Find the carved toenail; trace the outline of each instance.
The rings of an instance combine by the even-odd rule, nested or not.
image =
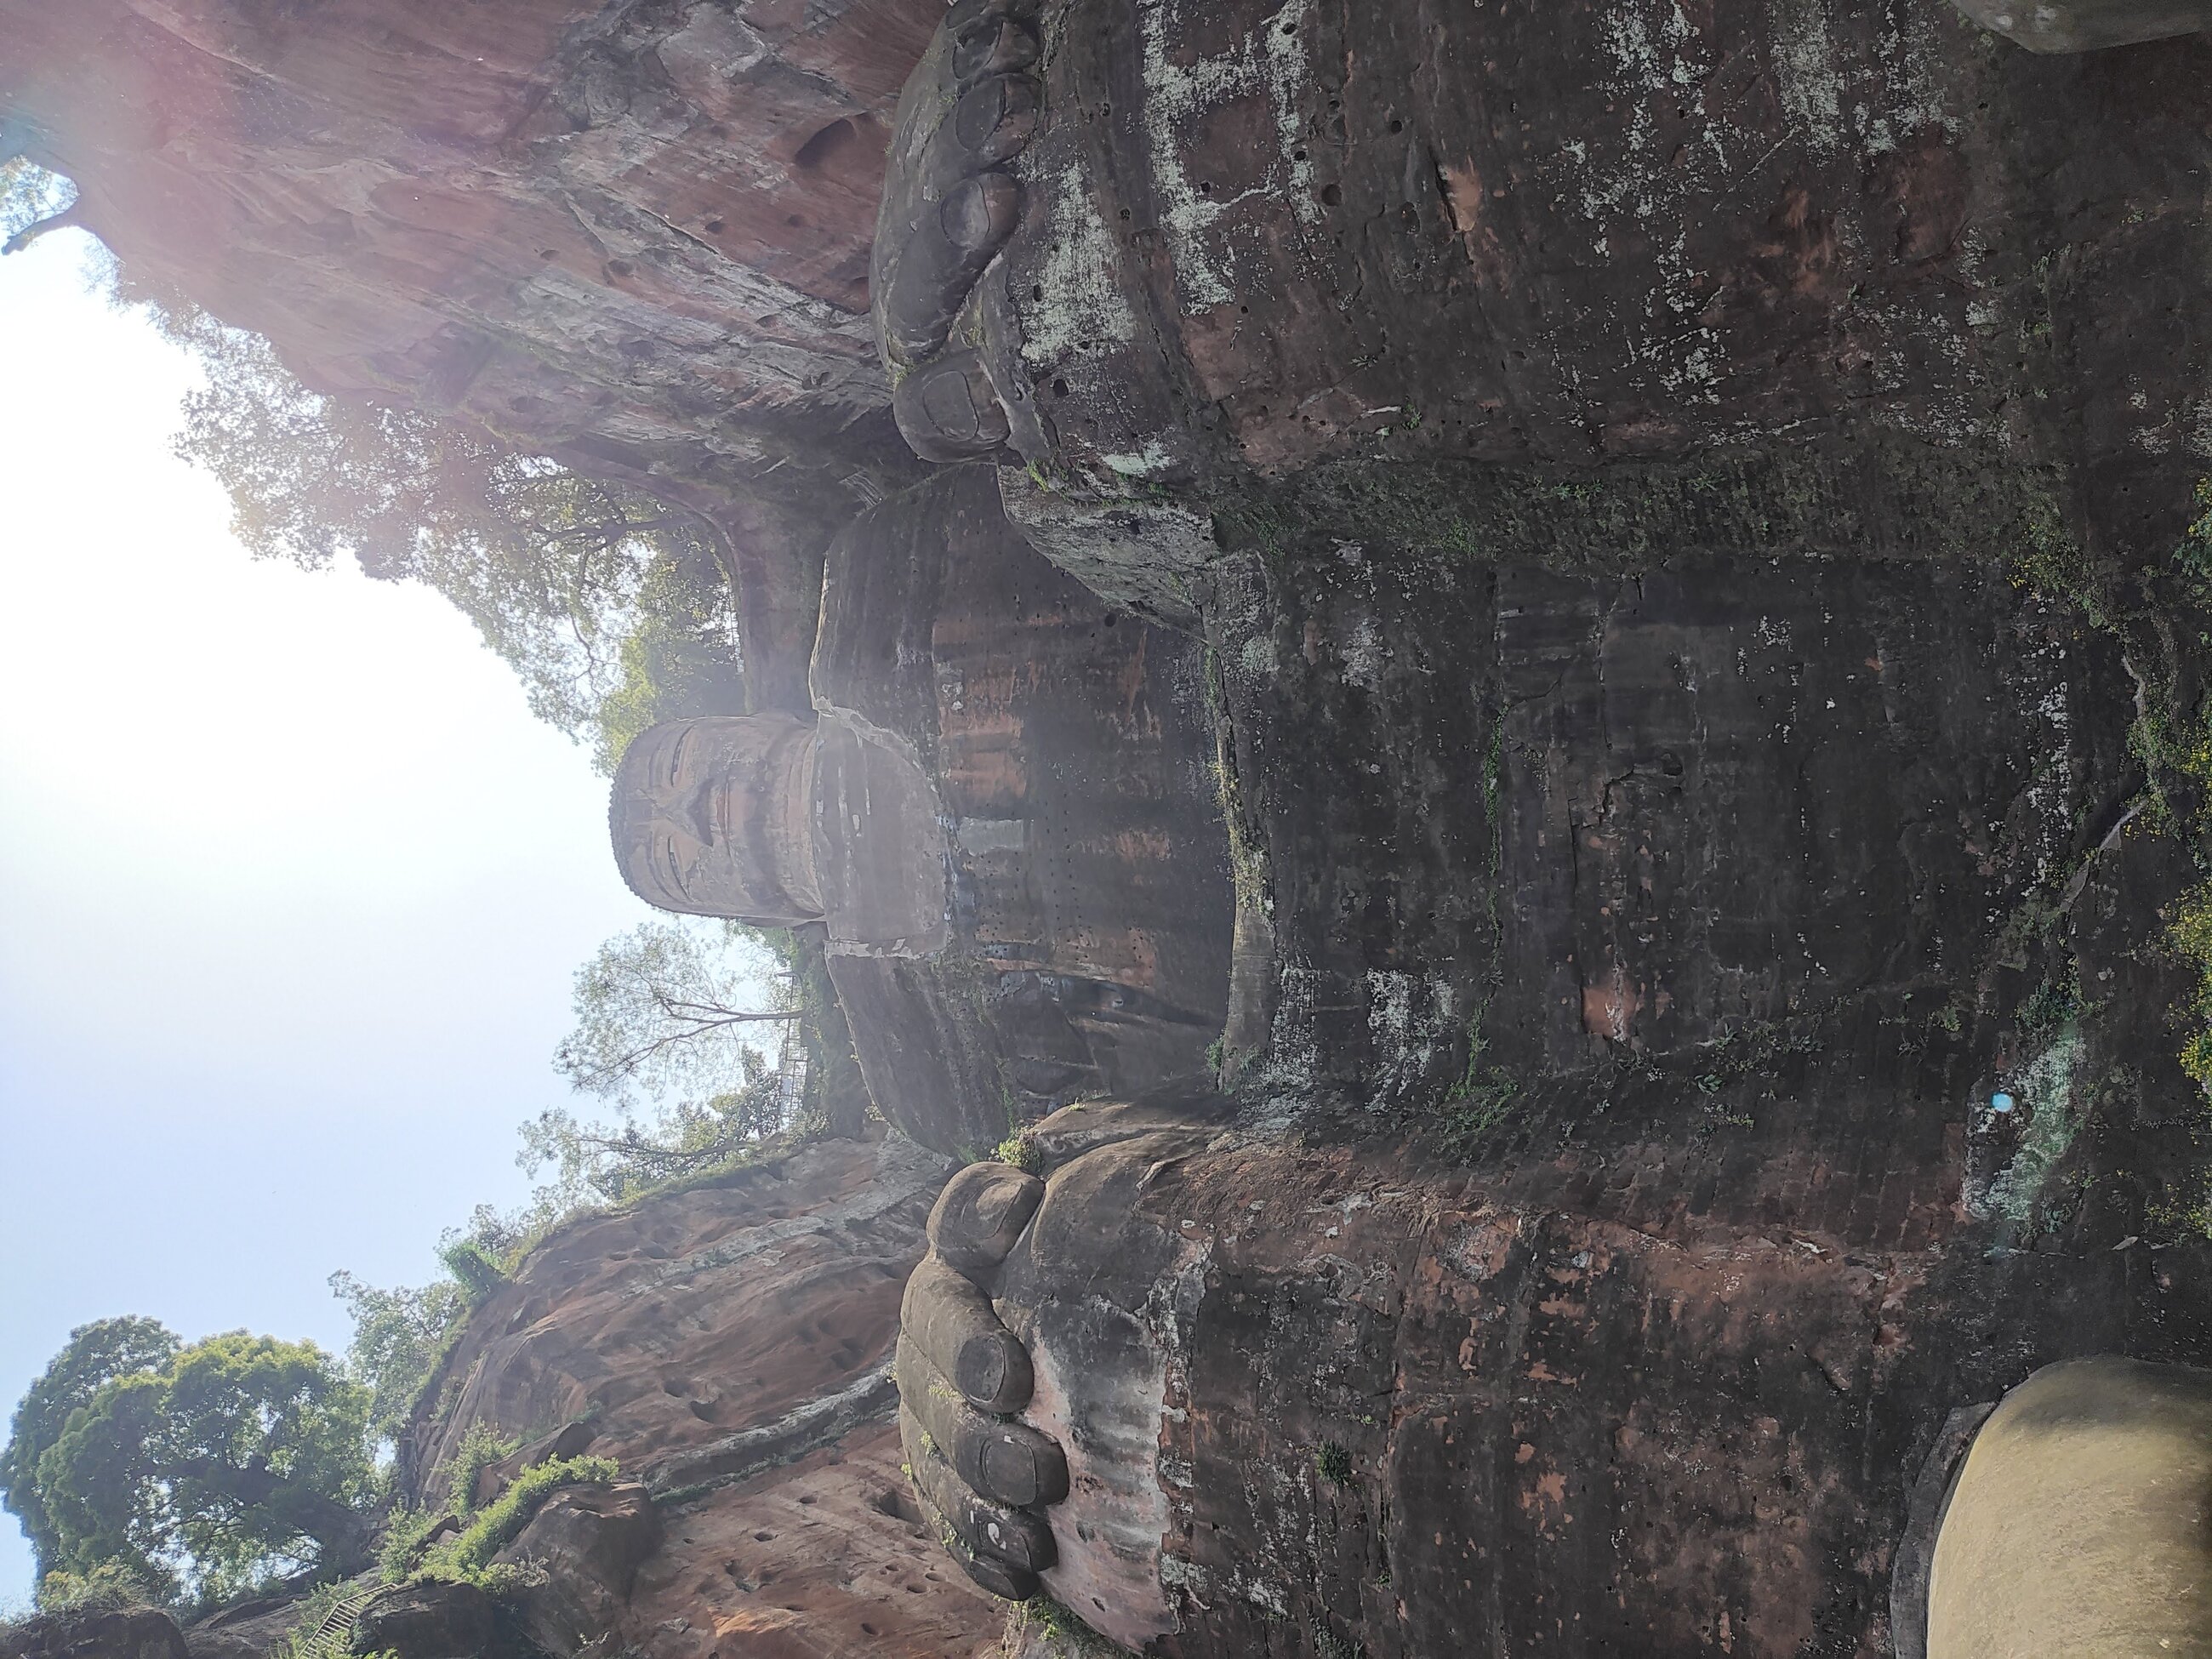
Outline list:
[[[987,18],[953,36],[952,70],[957,82],[963,85],[977,78],[1027,68],[1037,60],[1040,47],[1036,36],[1024,26],[1009,17]]]
[[[972,258],[993,251],[1012,234],[1019,217],[1019,191],[1014,179],[1003,173],[988,173],[961,181],[945,193],[938,216],[946,239],[953,249]]]
[[[1009,74],[980,82],[960,99],[949,125],[958,145],[975,167],[989,167],[1011,158],[1026,144],[1035,130],[1039,106],[1036,84],[1029,76]]]

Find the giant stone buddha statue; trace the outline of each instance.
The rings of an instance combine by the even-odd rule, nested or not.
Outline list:
[[[2203,191],[2202,43],[2061,72],[1985,40],[1941,8],[1365,7],[959,0],[908,86],[892,149],[871,291],[899,428],[927,460],[995,462],[1010,509],[1091,586],[1206,634],[1221,752],[1241,780],[1237,979],[1267,1002],[1259,1051],[1228,1092],[1190,1079],[1223,1012],[1227,907],[1189,641],[1105,612],[1013,547],[985,471],[963,465],[833,557],[814,678],[814,770],[770,763],[749,813],[683,805],[696,831],[810,823],[809,848],[726,854],[763,915],[812,904],[879,1103],[936,1146],[988,1145],[970,1105],[1018,1077],[1029,1168],[969,1162],[947,1185],[906,1297],[896,1369],[915,1493],[969,1575],[1009,1598],[1045,1591],[1126,1650],[1162,1655],[1936,1656],[2136,1659],[2212,1650],[2203,1503],[2212,1297],[2203,1097],[2167,1018],[2197,992],[2164,932],[2203,850],[2145,830],[2141,717],[2198,708],[2202,662],[2177,670],[2143,641],[2212,639],[2199,605],[2129,635],[2033,576],[2059,516],[2095,522],[2100,554],[2167,562],[2200,462],[2174,438],[2203,393],[2203,295],[2142,295],[2117,276],[2169,235],[2201,246]],[[852,878],[884,823],[918,823],[909,910],[941,899],[945,944],[873,923]],[[1807,62],[1862,125],[1808,133]],[[2014,164],[2021,122],[2049,135],[2050,167]]]
[[[1198,641],[1115,611],[1035,553],[1006,520],[988,469],[954,471],[862,516],[830,551],[812,673],[813,718],[776,713],[667,721],[640,736],[618,766],[610,813],[617,857],[633,890],[660,908],[781,927],[819,924],[866,1081],[884,1115],[924,1142],[947,1152],[991,1146],[1021,1123],[1079,1097],[1142,1089],[1200,1070],[1225,1019],[1231,904]]]
[[[660,908],[777,928],[823,921],[833,943],[847,948],[930,952],[946,940],[949,872],[937,792],[913,761],[887,743],[836,721],[809,722],[782,714],[676,720],[653,727],[629,747],[617,771],[612,824],[623,872],[638,895]]]

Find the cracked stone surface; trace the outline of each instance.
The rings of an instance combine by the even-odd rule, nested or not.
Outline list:
[[[1547,545],[1544,481],[1639,486],[1703,477],[1719,498],[1691,507],[1710,544],[1743,552],[1802,550],[1856,556],[1899,536],[1962,552],[1991,550],[2035,492],[2124,538],[2186,486],[2207,453],[2208,324],[2202,292],[2129,279],[2148,266],[2202,263],[2206,143],[2195,100],[2212,47],[2193,34],[2154,46],[2050,57],[2017,51],[1950,7],[1897,3],[1844,15],[1794,3],[1453,8],[1064,0],[1038,11],[1040,108],[1010,169],[1022,184],[1021,222],[967,298],[961,331],[975,362],[941,398],[954,425],[989,432],[1083,506],[1151,510],[1160,492],[1189,505],[1282,512],[1354,537],[1388,523],[1398,540],[1522,558]],[[926,58],[902,104],[878,262],[914,235],[896,206],[932,174],[942,70]],[[1107,588],[1115,575],[1080,538],[1049,550]]]
[[[979,1656],[993,1650],[1004,1614],[944,1559],[905,1493],[889,1373],[902,1280],[923,1249],[922,1221],[949,1165],[943,1158],[897,1139],[825,1144],[744,1171],[726,1182],[577,1222],[554,1233],[475,1314],[431,1393],[439,1404],[402,1452],[401,1479],[412,1502],[441,1503],[450,1458],[471,1423],[528,1440],[562,1424],[586,1419],[589,1452],[618,1460],[626,1479],[650,1487],[659,1543],[648,1553],[604,1515],[636,1510],[641,1487],[585,1488],[546,1509],[508,1553],[559,1565],[559,1583],[530,1591],[523,1612],[538,1638],[574,1652],[578,1636],[665,1659],[700,1659],[736,1650],[836,1655],[894,1651]]]

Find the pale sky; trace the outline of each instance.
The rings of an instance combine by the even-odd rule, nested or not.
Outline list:
[[[0,261],[0,1422],[75,1324],[125,1312],[156,1316],[187,1339],[238,1327],[343,1347],[350,1331],[325,1280],[340,1267],[381,1285],[433,1277],[436,1235],[481,1201],[515,1204],[527,1189],[514,1163],[518,1124],[568,1097],[548,1058],[568,1024],[570,975],[602,940],[652,915],[620,883],[605,841],[605,787],[583,750],[528,715],[519,685],[456,612],[428,590],[252,562],[229,537],[219,486],[169,453],[191,365],[144,324],[85,292],[86,240],[70,231]],[[0,1513],[0,1607],[27,1595],[30,1560],[9,1517]]]

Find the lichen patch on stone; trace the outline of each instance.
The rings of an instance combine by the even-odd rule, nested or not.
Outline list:
[[[1119,253],[1096,204],[1089,176],[1081,163],[1072,162],[1052,176],[1033,181],[1048,202],[1050,243],[1041,272],[1043,297],[1030,303],[1024,311],[1024,359],[1034,368],[1045,369],[1084,349],[1103,343],[1126,344],[1135,337],[1136,319],[1116,279]]]
[[[1178,296],[1186,310],[1204,310],[1234,303],[1241,287],[1228,235],[1211,234],[1236,205],[1255,196],[1288,196],[1297,217],[1310,224],[1319,216],[1311,187],[1312,167],[1303,156],[1301,98],[1311,75],[1303,44],[1303,24],[1313,0],[1290,0],[1229,52],[1181,63],[1174,29],[1177,8],[1169,0],[1158,0],[1142,9],[1146,94],[1144,110],[1155,195],[1164,206],[1159,218],[1173,252]],[[1218,198],[1191,180],[1182,158],[1190,146],[1190,128],[1230,100],[1265,92],[1273,107],[1280,153],[1261,184]]]

